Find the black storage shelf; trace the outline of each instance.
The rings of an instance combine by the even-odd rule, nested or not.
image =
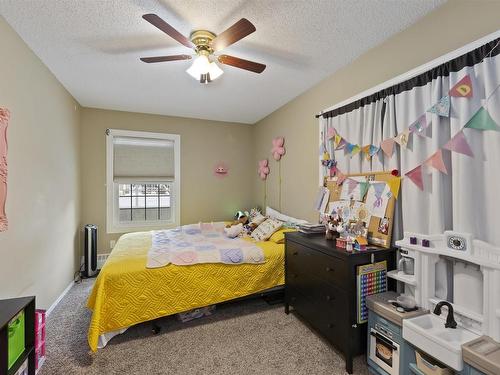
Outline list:
[[[28,375],[35,375],[35,297],[22,297],[12,299],[0,300],[0,375],[14,375],[27,358],[28,360]],[[21,310],[24,310],[25,316],[25,349],[10,369],[8,369],[8,324]]]

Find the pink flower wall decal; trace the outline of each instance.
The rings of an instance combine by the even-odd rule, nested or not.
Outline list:
[[[282,137],[277,137],[272,140],[273,146],[271,151],[273,158],[278,162],[285,153],[284,142],[284,138]]]
[[[270,171],[268,164],[268,159],[263,159],[258,162],[259,166],[258,171],[259,176],[262,180],[266,180],[267,179],[267,175],[271,172]]]

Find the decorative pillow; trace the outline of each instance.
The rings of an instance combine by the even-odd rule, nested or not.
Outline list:
[[[259,225],[263,223],[267,218],[259,212],[258,213],[254,215],[254,216],[250,222],[250,224],[254,224],[258,226]]]
[[[285,215],[278,211],[268,206],[266,208],[266,216],[267,216],[272,219],[279,220],[288,224],[285,226],[297,226],[301,224],[305,224],[309,223],[305,220],[299,219],[289,216]]]
[[[251,235],[252,238],[258,241],[265,241],[271,237],[271,235],[282,227],[282,222],[271,219],[267,219],[254,230]]]
[[[275,242],[277,244],[283,244],[285,241],[285,233],[288,232],[294,232],[297,230],[293,229],[281,229],[272,234],[272,235],[269,239],[269,241]]]

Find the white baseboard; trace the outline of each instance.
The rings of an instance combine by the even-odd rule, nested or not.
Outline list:
[[[62,299],[69,291],[73,286],[74,285],[74,281],[72,281],[59,296],[46,311],[46,316],[49,316],[50,314],[53,310],[58,304]]]

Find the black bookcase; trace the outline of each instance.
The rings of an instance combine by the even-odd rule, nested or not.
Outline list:
[[[35,375],[35,297],[22,297],[12,299],[0,300],[0,375],[11,375],[15,374],[21,365],[28,359],[28,375]],[[21,310],[24,310],[25,318],[25,349],[17,360],[9,370],[8,367],[8,324]]]

